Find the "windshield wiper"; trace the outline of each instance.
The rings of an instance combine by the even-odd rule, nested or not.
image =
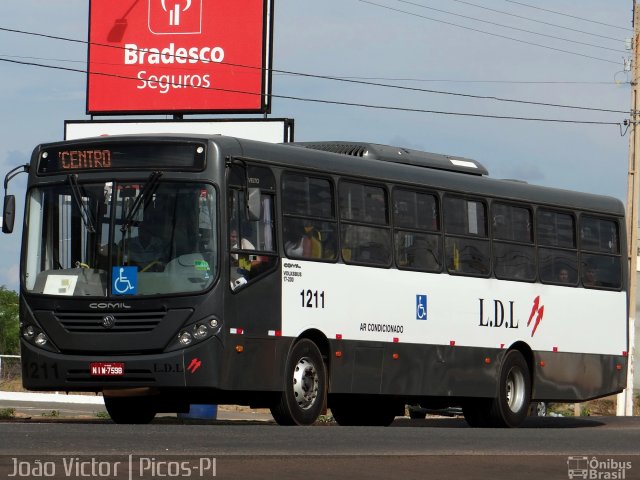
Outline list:
[[[163,173],[159,171],[156,171],[151,173],[147,181],[142,188],[134,203],[128,213],[120,229],[123,234],[130,228],[134,216],[135,216],[143,202],[143,200],[146,205],[158,186],[159,180]]]
[[[85,226],[90,233],[95,233],[96,231],[88,206],[82,202],[82,194],[79,187],[77,179],[77,174],[69,174],[67,177],[69,182],[74,200],[80,212],[80,216],[82,219]]]

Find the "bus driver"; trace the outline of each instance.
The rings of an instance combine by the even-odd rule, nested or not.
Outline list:
[[[144,222],[138,225],[138,235],[123,242],[126,247],[126,253],[128,253],[128,261],[130,265],[136,265],[142,270],[148,269],[152,264],[166,261],[166,246],[162,239],[154,233],[149,222]]]

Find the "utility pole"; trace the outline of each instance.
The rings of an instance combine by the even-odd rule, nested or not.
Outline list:
[[[638,170],[638,165],[640,158],[640,114],[638,110],[640,103],[638,81],[640,77],[640,13],[635,0],[633,0],[633,28],[632,51],[633,55],[631,69],[631,106],[629,124],[629,158],[627,200],[627,215],[626,222],[628,241],[628,259],[629,271],[628,294],[628,311],[629,341],[627,377],[626,389],[617,396],[617,416],[633,416],[633,384],[635,349],[635,324],[636,306],[638,238],[638,189],[639,185]]]

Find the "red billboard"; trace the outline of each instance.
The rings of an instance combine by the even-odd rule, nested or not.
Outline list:
[[[269,113],[270,75],[273,0],[90,0],[89,37],[89,60],[87,90],[87,114],[164,113]]]

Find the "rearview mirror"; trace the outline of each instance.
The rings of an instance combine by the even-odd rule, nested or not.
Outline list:
[[[247,188],[247,216],[249,221],[256,221],[260,220],[261,216],[261,192],[259,188]]]
[[[14,228],[15,214],[15,195],[6,195],[4,198],[3,219],[2,228],[3,233],[12,233]]]

